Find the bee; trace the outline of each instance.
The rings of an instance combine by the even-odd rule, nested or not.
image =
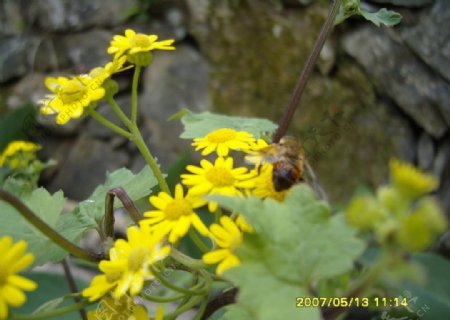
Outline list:
[[[289,189],[294,185],[302,181],[308,182],[313,188],[320,199],[327,199],[326,195],[319,183],[318,179],[305,157],[303,148],[299,140],[293,136],[283,136],[278,143],[273,143],[268,146],[254,152],[254,156],[248,156],[247,159],[248,160],[259,165],[259,171],[261,168],[261,164],[267,163],[272,164],[273,168],[272,175],[273,188],[278,192]]]
[[[295,184],[302,180],[304,169],[304,158],[303,149],[298,139],[292,136],[284,136],[278,143],[274,143],[255,152],[256,157],[247,157],[248,160],[252,162],[256,162],[260,165],[266,163],[272,164],[273,168],[272,178],[274,189],[279,192],[290,188]],[[258,170],[262,169],[260,166]],[[250,160],[252,159],[258,159],[256,160]]]

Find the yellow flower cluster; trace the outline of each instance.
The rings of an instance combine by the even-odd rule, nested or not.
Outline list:
[[[187,234],[192,225],[201,236],[209,236],[216,246],[203,256],[203,262],[210,264],[218,264],[216,272],[220,274],[230,268],[239,264],[239,260],[235,253],[236,248],[242,243],[242,232],[253,232],[252,228],[241,215],[233,214],[234,219],[222,214],[216,202],[208,200],[207,195],[243,196],[254,195],[262,198],[271,197],[282,201],[286,192],[275,192],[272,180],[272,165],[264,165],[262,170],[254,169],[249,171],[246,167],[234,167],[234,158],[230,156],[231,151],[251,152],[269,146],[266,142],[260,139],[256,139],[250,133],[229,128],[220,128],[210,132],[203,137],[193,139],[192,145],[205,156],[216,152],[217,157],[212,161],[205,159],[201,160],[199,166],[190,165],[186,166],[187,173],[181,175],[182,184],[176,185],[174,197],[164,192],[150,198],[150,203],[156,208],[144,214],[146,218],[141,223],[156,229],[168,236],[168,241],[174,244]],[[219,223],[214,223],[208,229],[194,210],[207,205],[209,211],[214,212],[220,216]],[[183,185],[189,189],[184,195]]]
[[[42,147],[39,145],[31,142],[16,140],[17,141],[10,142],[0,156],[0,167],[7,166],[11,168],[16,170],[25,168],[32,162],[36,159],[36,152]]]
[[[24,304],[26,300],[26,297],[23,291],[31,291],[37,289],[37,284],[30,280],[21,276],[17,275],[17,273],[29,267],[33,263],[34,257],[31,253],[25,253],[28,244],[23,240],[13,244],[12,238],[8,236],[5,236],[0,239],[0,320],[4,320],[8,318],[8,306],[18,307]]]
[[[114,55],[113,60],[101,67],[96,67],[86,74],[75,75],[68,77],[48,77],[45,81],[45,86],[52,92],[43,99],[38,102],[41,106],[40,112],[45,115],[56,115],[56,124],[63,125],[72,119],[76,119],[84,115],[87,107],[95,107],[96,103],[109,94],[114,94],[114,92],[108,92],[108,81],[114,74],[130,68],[138,63],[133,57],[137,54],[142,53],[149,53],[153,50],[172,50],[176,49],[172,46],[173,40],[157,41],[157,35],[147,35],[138,33],[129,29],[125,31],[125,36],[117,35],[113,37],[107,52]],[[127,61],[133,65],[123,67]]]
[[[393,158],[390,162],[390,169],[391,185],[378,188],[376,197],[370,195],[358,196],[352,200],[346,209],[346,215],[349,223],[359,228],[374,231],[378,241],[383,244],[400,246],[409,251],[422,251],[432,244],[434,237],[438,234],[446,230],[447,222],[443,213],[434,199],[426,195],[437,187],[437,180],[432,176],[424,173],[413,166]]]
[[[109,253],[109,260],[102,261],[98,267],[103,273],[93,278],[90,286],[82,292],[91,302],[102,298],[103,304],[110,299],[122,299],[128,295],[135,296],[142,290],[145,280],[153,280],[152,265],[170,254],[170,245],[175,245],[188,233],[198,241],[203,241],[198,235],[210,238],[215,245],[210,249],[203,243],[202,249],[204,249],[203,262],[209,264],[217,264],[216,274],[221,274],[227,269],[237,266],[240,262],[235,250],[243,243],[243,232],[252,233],[253,229],[240,214],[234,213],[230,216],[223,214],[215,202],[208,200],[207,195],[245,196],[254,194],[266,197],[274,194],[270,168],[265,168],[260,175],[257,169],[249,170],[245,167],[234,167],[234,158],[230,156],[230,151],[248,151],[267,146],[267,144],[257,140],[249,133],[236,131],[229,128],[223,128],[211,132],[202,138],[194,139],[193,144],[204,155],[217,154],[216,160],[202,159],[199,166],[189,165],[185,169],[189,172],[181,175],[181,183],[176,185],[173,195],[163,192],[149,198],[149,202],[155,208],[144,213],[144,219],[140,221],[139,227],[129,227],[128,232],[128,240],[117,240]],[[207,208],[218,216],[218,221],[208,227],[196,211],[203,207]],[[255,189],[255,180],[262,185]],[[270,188],[271,192],[263,192],[263,188]],[[126,42],[122,37],[115,40]],[[168,245],[163,245],[165,240]]]

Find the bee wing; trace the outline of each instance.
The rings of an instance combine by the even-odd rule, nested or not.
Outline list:
[[[267,163],[273,163],[277,162],[276,151],[276,150],[275,146],[271,145],[268,146],[261,149],[249,152],[248,151],[248,155],[245,156],[245,160],[249,163],[259,165]]]
[[[306,179],[308,183],[312,188],[316,194],[319,199],[326,201],[328,201],[328,197],[326,193],[322,187],[318,178],[314,171],[306,159],[304,162],[304,166],[308,177]]]

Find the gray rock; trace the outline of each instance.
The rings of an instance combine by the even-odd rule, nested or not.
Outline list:
[[[13,85],[9,95],[7,98],[6,103],[8,109],[11,110],[18,108],[28,103],[36,105],[39,100],[45,97],[49,92],[45,87],[44,82],[47,75],[40,73],[30,73],[25,76],[18,81]]]
[[[76,66],[78,73],[84,73],[95,67],[101,66],[112,60],[112,55],[108,54],[106,51],[113,36],[113,34],[107,31],[99,30],[93,30],[87,32],[72,34],[69,35],[60,40],[59,44],[56,44],[56,50],[63,50],[68,57],[70,64]]]
[[[188,45],[180,45],[174,52],[157,52],[152,65],[146,69],[144,77],[144,90],[140,101],[141,111],[144,118],[144,131],[147,137],[147,141],[160,159],[161,163],[165,164],[174,160],[182,150],[186,149],[189,144],[185,141],[180,140],[179,136],[183,130],[180,121],[167,121],[169,117],[185,108],[195,111],[204,111],[210,109],[211,103],[208,91],[208,79],[209,67],[206,59]]]
[[[132,7],[138,5],[138,0],[112,0],[108,1],[98,0],[81,0],[77,1],[63,0],[42,0],[38,1],[26,2],[27,8],[29,13],[30,19],[35,20],[36,24],[42,29],[48,31],[57,31],[80,30],[95,26],[114,26],[122,22],[125,17],[125,12]]]
[[[27,61],[28,39],[23,37],[12,36],[10,37],[6,37],[0,38],[0,83],[5,82],[16,77],[22,76],[28,71],[29,67]]]
[[[425,6],[430,4],[435,0],[369,0],[369,1],[382,4],[390,4],[399,6],[410,7],[415,8]]]
[[[405,47],[397,43],[381,30],[375,27],[369,26],[357,30],[345,36],[343,40],[344,49],[359,62],[373,79],[378,89],[391,97],[418,125],[422,127],[433,137],[442,137],[448,129],[450,123],[445,116],[450,108],[450,84],[438,77],[425,66]],[[443,113],[445,118],[441,118]]]
[[[89,196],[97,186],[105,181],[106,171],[113,171],[128,164],[129,158],[126,152],[115,150],[112,147],[97,140],[93,140],[86,135],[82,135],[67,149],[63,147],[56,157],[60,162],[58,171],[47,188],[52,192],[62,189],[67,197],[77,200],[82,200]]]
[[[419,167],[426,170],[431,169],[433,163],[435,150],[433,140],[427,133],[423,132],[418,141],[417,158]]]
[[[25,22],[24,18],[22,14],[22,10],[20,2],[16,0],[2,0],[0,3],[0,34],[9,35],[18,35],[22,33],[25,26]]]
[[[423,13],[418,24],[410,28],[403,29],[401,35],[407,45],[429,65],[446,79],[450,82],[450,1],[446,0],[437,0],[431,9]]]
[[[209,67],[205,58],[200,55],[197,51],[186,45],[179,45],[175,51],[169,52],[157,52],[151,66],[146,69],[144,77],[144,90],[141,103],[142,107],[141,111],[144,116],[157,120],[165,121],[171,116],[179,111],[183,108],[187,108],[197,111],[201,111],[208,110],[211,106],[211,102],[208,93],[208,77]]]

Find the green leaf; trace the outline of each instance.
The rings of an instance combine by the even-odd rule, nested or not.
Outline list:
[[[394,287],[395,293],[408,299],[408,308],[418,315],[420,315],[420,320],[450,319],[450,283],[449,278],[450,262],[447,260],[435,254],[429,253],[420,253],[413,256],[412,260],[422,266],[426,279],[425,283],[420,284],[410,281],[404,281]]]
[[[255,230],[254,234],[246,235],[243,245],[238,249],[241,265],[226,272],[225,276],[230,278],[240,289],[238,305],[252,315],[252,319],[320,319],[320,313],[318,308],[295,309],[295,297],[309,296],[309,285],[317,280],[334,277],[351,269],[354,261],[363,251],[364,243],[356,238],[354,230],[346,224],[342,215],[331,216],[331,211],[327,204],[316,199],[312,190],[307,185],[300,185],[293,188],[283,203],[270,199],[244,198],[217,196],[209,197],[227,209],[242,213]]]
[[[107,174],[106,180],[104,184],[97,187],[91,196],[86,200],[80,203],[78,209],[80,214],[79,218],[92,226],[96,226],[100,222],[104,215],[105,207],[105,197],[107,192],[112,188],[121,187],[125,190],[130,198],[134,201],[150,194],[152,188],[157,185],[157,181],[148,166],[145,166],[137,175],[133,174],[130,170],[123,168]],[[114,203],[115,209],[123,206],[117,198]]]
[[[306,308],[296,308],[296,297],[306,297],[310,296],[306,287],[300,286],[292,282],[287,282],[275,276],[268,266],[257,259],[246,259],[242,256],[242,266],[228,270],[225,275],[235,283],[239,288],[237,306],[228,311],[224,316],[225,319],[251,319],[256,320],[261,319],[300,319],[317,320],[322,319],[320,309],[312,307]],[[235,308],[242,309],[237,311]]]
[[[4,117],[0,118],[0,152],[5,148],[10,141],[17,140],[22,140],[27,138],[27,133],[34,128],[35,123],[36,111],[32,105],[26,105],[7,114]]]
[[[23,274],[26,278],[30,279],[38,283],[38,287],[35,291],[27,292],[27,302],[21,307],[13,312],[16,314],[29,314],[35,312],[47,312],[57,308],[69,305],[74,303],[70,295],[70,289],[67,284],[67,280],[63,275],[59,274],[40,272],[32,272]],[[71,320],[79,318],[78,312],[76,311],[65,315],[60,315],[56,318],[59,320]],[[82,288],[88,285],[79,279],[74,279],[78,288]]]
[[[365,19],[370,21],[379,27],[381,23],[387,26],[392,26],[396,25],[401,22],[402,16],[398,13],[394,11],[386,10],[384,7],[377,12],[373,13],[361,9],[360,13]]]
[[[0,236],[7,235],[12,236],[15,241],[24,240],[28,242],[28,251],[34,254],[35,258],[34,265],[41,265],[49,261],[59,261],[67,255],[65,251],[55,244],[26,220],[11,206],[7,202],[0,201],[0,224],[2,227],[0,230]],[[21,199],[32,211],[51,227],[56,228],[64,203],[64,197],[61,191],[51,195],[43,187],[35,190],[30,194]]]
[[[239,131],[245,131],[253,134],[257,138],[259,138],[265,134],[272,133],[277,129],[277,125],[267,119],[249,118],[213,114],[208,112],[196,113],[188,112],[181,119],[184,126],[184,131],[180,137],[186,139],[191,139],[205,136],[205,135],[214,130],[222,128],[230,128]]]

